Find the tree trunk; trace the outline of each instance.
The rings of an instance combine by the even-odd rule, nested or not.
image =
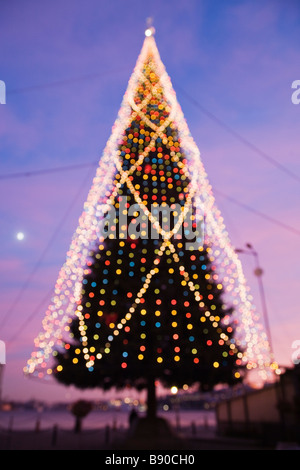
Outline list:
[[[148,377],[147,392],[147,418],[150,419],[154,419],[156,418],[157,404],[156,393],[155,378],[151,376]]]
[[[82,418],[78,416],[76,416],[75,421],[75,433],[81,433],[82,425]]]

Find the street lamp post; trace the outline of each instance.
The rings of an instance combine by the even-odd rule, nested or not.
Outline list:
[[[254,273],[258,280],[259,289],[261,300],[262,305],[262,309],[266,331],[268,338],[272,359],[274,359],[271,332],[269,322],[267,307],[264,289],[262,278],[263,273],[263,269],[260,267],[259,262],[258,254],[251,244],[247,242],[246,247],[248,249],[238,249],[234,250],[238,253],[250,254],[254,256],[255,260],[255,268]]]

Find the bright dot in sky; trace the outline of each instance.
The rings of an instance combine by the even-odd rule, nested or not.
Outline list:
[[[151,28],[147,28],[145,31],[145,36],[149,37],[153,35],[154,35],[155,31],[154,27],[149,27]]]
[[[173,394],[177,394],[178,390],[179,389],[175,386],[172,386],[171,389],[171,393]]]
[[[18,232],[16,236],[19,241],[23,240],[25,236],[23,232]]]

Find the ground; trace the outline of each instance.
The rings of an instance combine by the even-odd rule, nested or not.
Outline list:
[[[217,435],[215,431],[210,431],[204,428],[197,431],[196,435],[192,433],[190,429],[184,429],[179,433],[175,433],[167,424],[150,439],[147,432],[140,427],[129,430],[124,429],[114,430],[108,427],[99,429],[85,430],[80,433],[76,433],[72,430],[63,430],[56,427],[48,430],[34,431],[20,431],[16,430],[11,433],[1,430],[0,433],[0,450],[99,450],[108,455],[112,455],[113,452],[119,452],[133,450],[174,450],[179,451],[218,450],[275,450],[277,447],[263,447],[260,442],[252,440],[223,437]],[[281,447],[289,448],[293,445],[287,443]]]

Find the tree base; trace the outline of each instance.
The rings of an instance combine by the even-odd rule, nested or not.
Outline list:
[[[174,429],[171,426],[166,420],[160,417],[152,418],[144,417],[146,418],[137,418],[131,427],[127,438],[123,443],[119,443],[118,448],[121,450],[129,449],[130,450],[171,450],[175,449],[179,450],[185,448],[185,444],[183,439],[175,433]]]

